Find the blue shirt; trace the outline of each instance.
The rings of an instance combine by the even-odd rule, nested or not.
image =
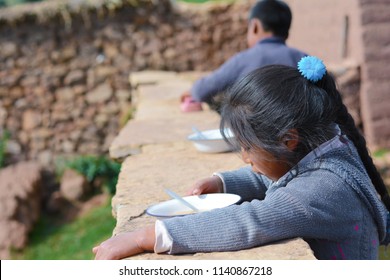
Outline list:
[[[237,80],[248,73],[263,66],[274,64],[278,64],[297,67],[297,64],[301,58],[308,55],[301,51],[287,46],[282,38],[276,37],[270,37],[260,41],[253,47],[238,53],[228,60],[216,70],[207,76],[195,82],[191,90],[192,97],[198,101],[209,101],[215,95],[225,90]]]

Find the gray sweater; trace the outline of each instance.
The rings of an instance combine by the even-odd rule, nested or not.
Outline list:
[[[306,56],[306,54],[294,48],[288,47],[283,39],[276,37],[271,37],[262,40],[253,47],[238,53],[228,60],[209,75],[195,82],[191,90],[192,97],[198,101],[208,101],[215,95],[227,88],[244,75],[260,67],[272,64],[279,64],[297,67],[297,64],[302,57]]]
[[[221,174],[226,188],[227,192],[242,195],[242,204],[188,216],[168,219],[163,222],[173,240],[170,254],[183,253],[221,251],[234,251],[258,246],[279,240],[300,237],[307,241],[318,259],[378,259],[378,244],[385,238],[387,210],[379,199],[353,144],[343,136],[337,136],[309,154],[292,169],[275,183],[261,175],[253,173],[249,167]]]

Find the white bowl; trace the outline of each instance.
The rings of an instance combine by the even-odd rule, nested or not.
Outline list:
[[[199,133],[194,133],[188,136],[188,140],[192,141],[196,149],[199,151],[207,153],[218,153],[232,151],[232,146],[227,143],[224,139],[219,129],[215,129],[211,130],[206,130]],[[232,132],[227,129],[226,134],[229,139],[234,137]]]
[[[237,203],[241,198],[239,195],[222,193],[215,193],[211,194],[204,194],[197,196],[187,196],[183,198],[194,206],[202,212],[225,207]],[[149,207],[146,211],[147,215],[153,216],[159,219],[171,218],[172,217],[189,215],[190,214],[194,214],[195,212],[186,206],[175,199],[173,199]]]

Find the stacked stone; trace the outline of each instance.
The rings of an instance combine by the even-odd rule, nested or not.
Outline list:
[[[33,162],[21,162],[21,163],[0,170],[0,259],[9,259],[10,248],[21,249],[26,246],[28,239],[28,234],[39,217],[40,211],[41,194],[40,189],[41,174],[39,165]]]
[[[361,92],[363,121],[365,124],[365,133],[369,143],[379,146],[386,147],[390,147],[390,112],[389,108],[390,104],[389,92],[390,84],[389,76],[390,66],[388,62],[390,58],[389,46],[390,40],[390,33],[388,32],[390,23],[390,10],[389,1],[383,0],[360,0],[361,11],[362,33],[363,47],[364,45],[362,76],[366,78],[362,86],[362,94]]]
[[[186,9],[182,11],[174,10],[168,0],[156,1],[140,1],[136,8],[131,5],[130,1],[118,1],[122,4],[113,9],[106,6],[95,8],[81,6],[77,9],[62,4],[53,9],[54,0],[41,5],[51,5],[52,9],[43,16],[39,15],[39,9],[11,13],[7,13],[7,9],[0,11],[0,135],[5,129],[11,133],[8,149],[8,159],[10,163],[26,159],[36,159],[44,166],[50,166],[58,155],[103,154],[107,152],[109,144],[118,132],[121,122],[128,114],[131,98],[128,76],[130,72],[145,69],[155,69],[180,71],[213,69],[239,50],[245,48],[245,32],[247,25],[247,14],[250,1],[236,5],[219,5],[204,9]],[[36,12],[36,18],[30,14]]]

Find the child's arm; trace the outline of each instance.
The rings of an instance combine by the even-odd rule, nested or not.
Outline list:
[[[258,199],[263,199],[268,186],[272,181],[265,177],[251,171],[252,168],[246,167],[235,171],[220,173],[215,173],[213,176],[199,180],[187,191],[187,195],[197,195],[211,193],[234,193],[240,195],[244,201],[249,201],[255,198]]]
[[[268,187],[273,181],[262,175],[256,173],[252,171],[250,166],[233,171],[218,173],[218,176],[220,176],[224,184],[225,192],[237,194],[241,196],[243,201],[250,201],[255,198],[258,199],[264,199]]]
[[[190,91],[192,96],[196,101],[200,101],[202,102],[210,100],[213,96],[222,91],[235,82],[240,75],[244,64],[241,58],[241,53],[238,53],[224,63],[219,68],[203,78],[196,81]]]
[[[119,234],[103,242],[99,245],[93,248],[92,250],[95,255],[95,260],[116,260],[121,259],[135,255],[147,251],[153,251],[155,244],[155,229],[154,225],[132,232],[127,232]]]

